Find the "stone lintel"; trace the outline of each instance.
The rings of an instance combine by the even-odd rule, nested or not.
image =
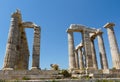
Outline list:
[[[31,22],[22,22],[22,26],[25,27],[29,28],[40,27],[35,24],[36,23]]]
[[[113,27],[116,25],[114,23],[110,22],[111,23],[107,23],[102,27],[106,28]]]
[[[68,28],[66,32],[68,33],[71,32],[82,32],[82,30],[78,29],[74,29],[69,28],[69,30]]]
[[[85,31],[94,32],[97,30],[94,28],[90,28],[86,26],[78,24],[71,24],[69,28],[69,29],[73,29],[73,31],[80,31],[81,32],[85,30]]]
[[[71,24],[69,28],[68,27],[67,32],[80,32],[87,31],[93,33],[97,31],[98,30],[94,28],[90,28],[82,25],[76,24]]]
[[[85,27],[85,26],[77,24],[71,24],[69,28],[72,29],[82,29],[82,30],[87,27]]]

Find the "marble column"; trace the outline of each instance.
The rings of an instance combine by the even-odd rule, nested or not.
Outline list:
[[[13,70],[17,61],[16,60],[19,54],[18,51],[19,53],[19,44],[18,46],[19,42],[19,23],[21,19],[20,20],[21,15],[19,11],[18,11],[14,13],[13,13],[11,17],[12,17],[11,20],[11,24],[9,32],[8,41],[6,49],[6,53],[5,57],[3,70]]]
[[[93,69],[93,65],[92,54],[91,49],[90,38],[89,33],[91,33],[87,30],[83,30],[82,35],[83,39],[83,43],[85,52],[86,62],[86,68],[90,70],[91,69]]]
[[[20,43],[20,51],[19,55],[20,53],[19,57],[18,61],[19,60],[16,66],[16,69],[19,70],[28,70],[29,60],[29,51],[28,46],[27,39],[25,31],[25,28],[21,27],[20,32],[21,32]]]
[[[82,51],[82,47],[81,47],[77,50],[79,50],[79,59],[80,69],[83,69],[84,68],[84,64]]]
[[[93,62],[93,67],[94,69],[98,69],[97,59],[96,54],[94,43],[94,40],[96,36],[94,33],[92,33],[90,34],[91,40],[91,49]]]
[[[34,27],[34,38],[33,47],[33,51],[32,60],[33,58],[32,63],[32,70],[39,69],[41,68],[39,68],[40,56],[40,35],[41,29],[38,27]]]
[[[24,49],[24,59],[23,63],[24,63],[23,69],[24,69],[28,70],[29,66],[29,57],[30,55],[28,45],[26,34],[25,33],[24,44],[25,42]]]
[[[79,68],[79,64],[78,55],[78,50],[76,48],[75,52],[75,56],[76,66],[77,70]]]
[[[71,70],[75,68],[76,66],[75,60],[74,49],[74,41],[73,32],[72,32],[68,30],[67,32],[68,34],[68,46],[69,58],[69,69]]]
[[[119,69],[120,69],[120,56],[118,46],[115,35],[113,27],[116,25],[113,23],[108,23],[103,27],[107,29],[108,36],[110,47],[112,59],[113,65],[114,68]]]
[[[98,38],[98,43],[100,56],[101,58],[101,63],[102,67],[101,65],[102,69],[108,69],[108,64],[106,56],[105,48],[102,35],[104,33],[102,31],[98,29],[96,33]]]

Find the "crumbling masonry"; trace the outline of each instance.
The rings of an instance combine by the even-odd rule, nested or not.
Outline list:
[[[20,11],[18,10],[12,14],[11,17],[11,24],[9,32],[8,41],[6,49],[6,53],[5,57],[3,70],[28,70],[29,58],[29,54],[30,56],[29,52],[27,39],[26,35],[25,28],[30,28],[34,29],[34,37],[33,48],[32,63],[32,69],[40,69],[39,67],[40,46],[40,36],[41,28],[35,24],[31,22],[24,22],[22,21],[22,17]]]
[[[109,69],[106,55],[106,52],[102,35],[104,33],[99,29],[95,29],[91,28],[81,25],[76,24],[72,24],[67,30],[68,36],[68,42],[69,60],[69,68],[70,70],[77,69],[97,70],[98,70],[97,58],[96,57],[96,52],[94,44],[94,40],[97,36],[98,42],[99,52],[100,58],[101,68],[105,71]],[[3,70],[28,70],[29,60],[29,52],[25,28],[30,28],[34,29],[34,40],[33,45],[32,64],[32,70],[40,69],[39,65],[40,55],[40,38],[41,28],[32,22],[24,22],[23,23],[21,14],[19,10],[18,10],[12,14],[11,17],[11,24],[9,32],[8,41],[6,49],[6,53],[5,57]],[[118,47],[116,39],[113,28],[115,24],[111,23],[108,23],[103,27],[107,29],[109,42],[111,51],[113,66],[113,68],[120,69],[120,56]],[[80,42],[80,44],[75,47],[74,44],[74,38],[73,34],[74,32],[78,32],[82,34],[82,42]]]

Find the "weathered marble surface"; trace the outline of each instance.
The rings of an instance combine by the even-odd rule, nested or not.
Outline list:
[[[11,24],[9,32],[8,40],[6,49],[6,53],[4,63],[3,70],[28,70],[29,60],[29,54],[30,56],[29,52],[27,38],[25,30],[25,28],[33,28],[34,30],[34,35],[33,50],[32,70],[36,69],[40,69],[39,65],[40,55],[40,40],[41,28],[32,22],[22,22],[22,18],[21,14],[19,10],[18,10],[12,14],[11,17]]]

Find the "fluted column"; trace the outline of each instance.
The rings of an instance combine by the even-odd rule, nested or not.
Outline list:
[[[24,65],[23,68],[28,70],[29,64],[29,54],[30,56],[28,45],[26,34],[25,33],[24,44],[25,44],[24,47],[25,45],[24,52],[24,56],[25,54],[24,58],[25,56],[23,63],[24,61]]]
[[[75,52],[75,56],[76,66],[77,70],[79,68],[79,64],[78,55],[78,50],[76,48]]]
[[[72,32],[68,30],[67,32],[68,34],[68,46],[69,58],[69,68],[70,70],[75,68],[76,66],[75,60],[74,49],[74,41],[73,32]]]
[[[6,53],[5,57],[3,70],[13,70],[17,61],[15,60],[18,59],[19,55],[19,23],[21,19],[21,17],[20,19],[21,15],[19,11],[18,11],[14,13],[13,12],[11,20],[11,24],[9,32],[8,41],[6,49]]]
[[[94,43],[94,40],[96,36],[93,32],[90,36],[91,38],[91,49],[93,62],[93,67],[94,69],[98,69],[97,59],[96,54]]]
[[[28,46],[27,39],[25,31],[25,28],[23,28],[21,27],[20,33],[21,31],[20,44],[20,53],[17,65],[16,64],[16,69],[19,70],[28,70],[29,60],[29,51]]]
[[[103,32],[102,31],[98,29],[98,31],[96,32],[98,39],[99,52],[100,54],[101,60],[101,64],[102,66],[101,65],[102,69],[108,69],[108,64],[106,56],[105,48],[102,35]]]
[[[37,69],[41,69],[39,68],[40,56],[40,33],[41,29],[38,27],[34,27],[34,38],[33,47],[33,51],[32,60],[33,58],[32,63],[32,70]]]
[[[93,65],[92,54],[91,49],[90,38],[89,33],[91,33],[87,30],[85,30],[82,32],[83,42],[85,52],[86,62],[86,68],[90,70],[91,69],[93,69]]]
[[[84,64],[82,51],[82,47],[81,47],[77,50],[79,50],[79,57],[80,69],[83,69],[84,68]]]
[[[120,69],[120,56],[118,46],[115,35],[113,27],[116,25],[113,23],[108,23],[103,27],[107,29],[108,36],[110,47],[112,59],[113,65],[114,68],[119,69]]]

